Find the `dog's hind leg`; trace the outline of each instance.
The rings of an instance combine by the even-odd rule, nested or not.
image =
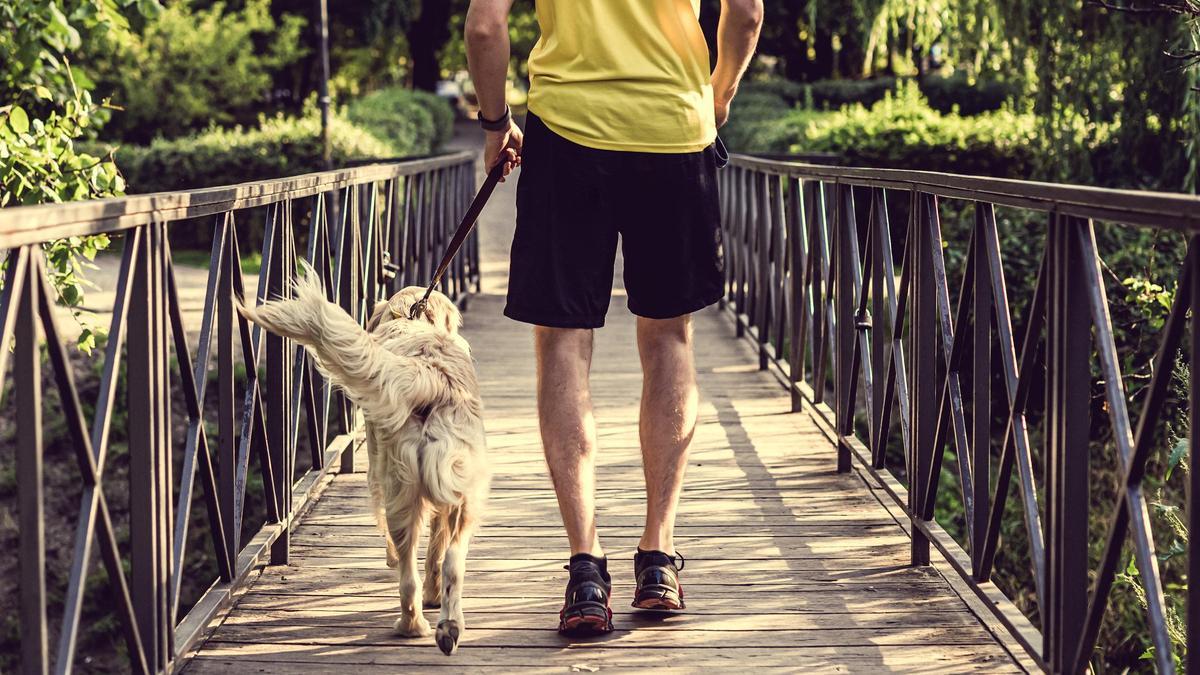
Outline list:
[[[366,440],[368,452],[368,464],[367,479],[370,498],[371,512],[385,542],[386,560],[387,567],[395,568],[400,564],[396,548],[389,531],[384,504],[385,500],[382,482],[379,475],[385,460],[379,452],[379,443],[375,436],[372,426],[369,422],[366,426]]]
[[[442,573],[442,604],[436,632],[436,640],[440,649],[448,656],[456,651],[462,633],[465,629],[465,621],[461,603],[465,572],[466,556],[473,523],[469,519],[468,509],[464,506],[452,509],[448,518],[451,534],[450,541],[443,558]]]
[[[394,624],[395,631],[403,636],[414,637],[428,635],[431,631],[429,623],[424,617],[417,596],[420,585],[419,572],[417,566],[417,544],[423,524],[423,516],[421,504],[417,502],[400,509],[388,509],[387,518],[390,534],[396,547],[398,560],[397,571],[399,580],[400,616]]]
[[[434,513],[430,523],[430,535],[424,571],[423,598],[423,604],[425,608],[439,608],[442,600],[442,568],[445,555],[452,534],[446,514],[440,509]]]

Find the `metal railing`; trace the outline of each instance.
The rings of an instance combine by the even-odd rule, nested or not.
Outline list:
[[[233,593],[265,559],[276,565],[289,561],[289,534],[321,478],[331,470],[352,470],[358,430],[353,407],[321,378],[300,347],[249,324],[235,312],[235,301],[287,296],[301,257],[320,274],[330,298],[363,322],[374,301],[407,284],[425,284],[475,190],[474,155],[458,154],[216,188],[97,201],[0,210],[0,251],[8,250],[0,308],[0,377],[13,359],[8,395],[15,410],[19,534],[21,669],[30,673],[71,671],[76,656],[93,548],[99,551],[133,672],[167,672],[199,638],[212,617],[230,602]],[[59,238],[104,232],[120,240],[122,251],[95,412],[88,420],[61,329],[56,323],[42,243]],[[43,402],[39,325],[83,492],[56,645],[50,650],[47,609]],[[213,220],[213,242],[198,341],[191,342],[185,326],[171,245],[172,226],[204,216]],[[195,498],[203,499],[205,536],[216,559],[217,577],[181,617],[181,588]],[[461,302],[479,282],[479,248],[473,235],[443,281],[442,290]],[[242,223],[250,217],[265,217],[258,288],[247,290],[241,264]],[[115,411],[120,407],[128,416],[129,485],[105,481]],[[257,521],[244,523],[248,482],[258,471],[265,505]],[[128,536],[109,508],[111,491],[128,490]],[[171,380],[181,383],[185,410],[172,415]],[[308,444],[307,471],[297,471],[298,449]],[[187,428],[182,439],[172,437],[172,416]],[[119,383],[128,395],[125,406],[118,399]],[[216,398],[215,421],[205,402]]]
[[[1190,196],[1114,190],[910,171],[840,168],[736,156],[720,178],[728,290],[724,303],[735,319],[738,333],[757,343],[761,369],[772,369],[791,390],[794,411],[806,407],[837,445],[837,470],[848,472],[854,459],[908,517],[913,565],[929,564],[931,542],[1031,655],[1052,672],[1083,672],[1088,666],[1126,542],[1131,546],[1145,597],[1148,627],[1159,672],[1174,672],[1166,604],[1143,479],[1162,419],[1176,356],[1195,364],[1200,350],[1200,199]],[[1189,241],[1172,307],[1162,331],[1153,370],[1136,423],[1131,419],[1092,220],[1175,230]],[[1014,332],[996,217],[997,206],[1045,214],[1044,254],[1023,317],[1020,343]],[[1092,389],[1103,392],[1120,481],[1099,566],[1089,570],[1089,429]],[[1032,567],[1040,632],[991,580],[1013,473]],[[1200,673],[1200,470],[1196,470],[1200,434],[1192,433],[1187,441],[1193,468],[1187,478],[1188,565],[1186,599],[1187,671]],[[966,542],[961,546],[933,518],[946,447],[954,447]],[[973,210],[969,241],[943,241],[939,199]],[[964,258],[957,309],[952,310],[946,251]],[[1190,428],[1200,425],[1200,379],[1192,375],[1189,395]],[[1040,420],[1042,477],[1036,476],[1029,424]],[[903,466],[889,467],[888,446],[902,448]],[[1033,410],[1034,387],[1044,387],[1045,409]],[[908,214],[899,229],[890,223],[896,213]],[[1190,310],[1190,344],[1183,343]]]

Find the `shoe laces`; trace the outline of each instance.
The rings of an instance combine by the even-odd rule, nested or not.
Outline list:
[[[666,554],[660,551],[646,551],[638,549],[637,555],[657,554],[666,557],[675,568],[678,571],[682,571],[686,565],[686,560],[683,554],[677,550],[672,554]]]

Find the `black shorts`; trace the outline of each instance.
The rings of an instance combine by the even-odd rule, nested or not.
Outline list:
[[[716,152],[712,146],[699,152],[674,154],[602,150],[580,146],[550,131],[532,112],[527,117],[517,196],[517,223],[511,254],[509,285],[505,315],[516,320],[544,326],[570,328],[602,327],[610,301],[617,241],[620,234],[629,310],[640,316],[659,319],[679,317],[714,303],[723,295],[723,256],[716,177]]]

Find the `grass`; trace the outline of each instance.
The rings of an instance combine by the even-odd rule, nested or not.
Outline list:
[[[211,255],[208,251],[188,249],[172,250],[172,258],[174,263],[183,266],[205,268],[209,267],[211,260]],[[261,254],[257,252],[244,254],[241,258],[241,269],[244,274],[256,274],[260,271],[262,262]]]

